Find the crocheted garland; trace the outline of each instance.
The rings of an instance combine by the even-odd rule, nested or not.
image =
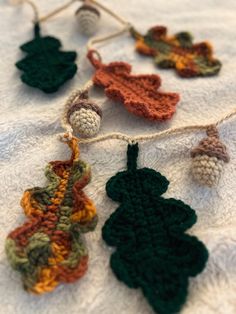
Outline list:
[[[40,27],[38,23],[36,23],[34,29],[35,38],[33,40],[22,45],[20,49],[28,54],[24,59],[16,63],[16,67],[24,72],[21,77],[21,80],[26,84],[32,87],[38,88],[46,93],[52,93],[57,91],[61,85],[74,76],[77,70],[77,66],[74,62],[77,56],[76,52],[64,52],[60,51],[61,43],[58,39],[49,36],[45,37],[41,37],[40,32]]]
[[[220,141],[218,131],[215,125],[211,125],[207,130],[207,137],[200,141],[199,145],[191,151],[191,156],[193,159],[192,168],[192,172],[195,179],[199,184],[205,185],[211,187],[217,185],[220,179],[222,172],[224,164],[225,163],[229,162],[230,159],[225,145]]]
[[[156,26],[148,30],[147,34],[143,36],[133,28],[131,30],[131,34],[136,40],[136,50],[143,55],[153,56],[155,59],[155,63],[161,68],[175,68],[177,73],[182,77],[189,78],[199,76],[212,76],[217,74],[221,68],[221,62],[213,57],[213,53],[211,45],[207,42],[205,42],[194,44],[193,39],[191,34],[187,32],[182,32],[178,33],[173,36],[167,36],[167,28],[163,26]]]
[[[169,314],[178,312],[186,301],[188,284],[188,277],[195,276],[204,269],[208,256],[207,248],[196,237],[185,234],[185,231],[193,225],[197,219],[195,211],[181,201],[174,199],[165,199],[160,196],[166,192],[169,183],[165,177],[152,169],[147,168],[137,169],[138,144],[128,146],[128,154],[127,170],[118,173],[108,181],[106,187],[107,195],[114,201],[121,203],[120,207],[114,212],[106,222],[102,230],[103,238],[108,245],[116,247],[116,251],[111,256],[110,264],[117,278],[122,281],[131,288],[141,288],[145,296],[157,314]]]
[[[114,100],[123,102],[128,111],[138,116],[151,120],[163,121],[171,118],[176,109],[175,107],[180,98],[178,94],[174,93],[165,93],[157,91],[161,84],[161,78],[157,75],[130,75],[132,67],[127,63],[121,62],[113,62],[107,65],[100,63],[102,62],[94,57],[98,52],[91,50],[88,53],[88,58],[96,70],[93,80],[94,84],[105,89],[106,96]]]
[[[89,165],[79,159],[78,139],[73,138],[68,144],[72,151],[71,159],[67,161],[56,161],[50,162],[46,168],[46,176],[49,181],[48,187],[42,188],[36,187],[32,189],[26,190],[21,201],[21,204],[28,219],[22,226],[10,233],[6,241],[6,251],[8,259],[12,267],[21,273],[24,287],[27,291],[39,294],[52,291],[61,283],[71,283],[83,276],[87,269],[88,265],[88,253],[81,234],[95,229],[97,221],[96,210],[91,200],[87,198],[82,189],[89,183],[91,174]]]

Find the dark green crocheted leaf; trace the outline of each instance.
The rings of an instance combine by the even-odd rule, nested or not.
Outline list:
[[[21,46],[21,50],[27,53],[27,57],[16,63],[17,68],[24,72],[21,77],[21,80],[28,85],[34,87],[38,88],[46,93],[52,93],[57,91],[61,85],[74,76],[77,70],[77,67],[75,63],[76,56],[76,52],[64,52],[60,51],[61,43],[58,39],[49,36],[45,37],[40,36],[39,24],[35,24],[35,38],[31,41]]]
[[[149,168],[136,169],[137,163],[138,145],[128,146],[128,170],[118,173],[107,182],[106,188],[108,196],[121,204],[106,222],[102,230],[102,236],[108,245],[116,247],[116,251],[111,255],[111,266],[117,278],[132,288],[141,288],[146,298],[158,314],[169,314],[178,312],[186,301],[188,286],[188,278],[201,272],[205,266],[208,257],[208,253],[204,245],[196,237],[188,235],[184,232],[195,223],[197,218],[194,210],[179,200],[173,199],[165,199],[161,196],[167,189],[169,183],[167,179],[159,173]]]

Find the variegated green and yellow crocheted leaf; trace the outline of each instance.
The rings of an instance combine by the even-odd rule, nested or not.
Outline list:
[[[155,26],[148,31],[146,35],[143,36],[134,29],[131,29],[131,34],[136,40],[136,49],[140,54],[147,55],[154,57],[155,63],[161,68],[175,68],[177,73],[182,77],[188,78],[192,77],[203,76],[203,77],[216,75],[221,69],[221,62],[213,57],[213,51],[211,45],[207,42],[205,42],[194,44],[193,39],[191,34],[187,32],[182,32],[178,33],[173,36],[167,36],[167,28],[162,26]]]
[[[49,184],[44,188],[37,187],[25,191],[21,202],[28,219],[23,225],[10,233],[6,241],[6,251],[8,259],[12,267],[21,273],[25,289],[38,294],[51,291],[59,284],[63,282],[67,283],[73,282],[83,276],[87,269],[88,255],[86,247],[81,238],[82,233],[93,230],[96,226],[97,220],[96,210],[92,202],[85,194],[82,189],[90,182],[90,169],[89,165],[79,159],[79,153],[76,139],[73,139],[68,143],[72,150],[72,156],[70,160],[66,161],[56,161],[50,162],[46,169],[46,174]]]

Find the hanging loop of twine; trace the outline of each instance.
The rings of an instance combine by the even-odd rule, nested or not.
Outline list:
[[[61,6],[48,13],[48,14],[40,18],[39,17],[39,22],[44,22],[57,15],[69,8],[71,5],[78,1],[92,4],[96,6],[106,13],[112,17],[118,22],[123,25],[125,25],[129,24],[129,22],[115,12],[104,5],[100,3],[96,0],[69,0],[68,2]]]
[[[40,19],[39,16],[39,10],[37,6],[34,2],[35,1],[29,0],[10,0],[10,4],[13,5],[21,5],[25,3],[29,5],[32,8],[34,15],[33,23],[38,23]]]

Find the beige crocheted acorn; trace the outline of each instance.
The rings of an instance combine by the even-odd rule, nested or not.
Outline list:
[[[97,31],[98,25],[100,18],[100,13],[98,9],[91,5],[85,4],[84,4],[76,11],[76,15],[79,26],[80,32],[85,35],[87,36],[91,36],[92,35]]]
[[[226,146],[220,141],[218,131],[214,124],[207,129],[206,134],[207,132],[207,137],[200,141],[199,145],[191,151],[191,157],[193,158],[192,165],[192,173],[195,180],[200,184],[205,185],[211,187],[217,185],[221,176],[223,168],[225,163],[229,162],[229,156],[226,149]]]
[[[92,137],[96,135],[99,131],[101,122],[102,114],[101,110],[93,101],[89,99],[87,91],[81,94],[79,98],[76,102],[72,104],[67,113],[67,119],[74,131],[76,133],[84,137]]]

